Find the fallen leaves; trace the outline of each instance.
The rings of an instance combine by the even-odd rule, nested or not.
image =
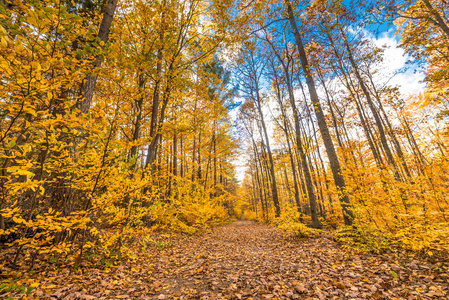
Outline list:
[[[141,251],[135,261],[126,262],[102,270],[85,268],[71,273],[66,270],[46,271],[34,277],[40,277],[39,285],[32,285],[37,288],[31,292],[27,299],[160,299],[374,299],[436,299],[446,297],[449,289],[447,273],[436,271],[435,265],[420,260],[402,261],[391,255],[366,256],[349,252],[330,239],[324,237],[302,240],[285,238],[280,231],[272,227],[247,221],[239,221],[199,233],[190,238],[184,235],[173,235],[174,245],[161,250],[154,248]],[[391,276],[394,271],[398,277]]]
[[[298,284],[294,286],[295,291],[301,294],[306,293],[307,291],[307,290],[304,285],[300,284]]]

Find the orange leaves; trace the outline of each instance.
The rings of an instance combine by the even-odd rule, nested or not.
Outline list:
[[[408,7],[402,12],[401,17],[396,20],[397,24],[401,27],[401,45],[406,51],[414,57],[419,59],[423,59],[427,61],[426,72],[426,77],[427,87],[425,93],[427,98],[432,100],[438,109],[447,105],[448,88],[449,84],[447,80],[448,68],[448,63],[446,58],[448,53],[447,45],[449,40],[447,26],[440,22],[438,18],[447,13],[447,4],[440,0],[428,1],[421,0]],[[442,115],[448,115],[444,108],[443,108]],[[428,5],[432,6],[432,10],[428,9]]]

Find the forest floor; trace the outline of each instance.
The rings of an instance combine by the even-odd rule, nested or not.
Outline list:
[[[234,299],[445,299],[449,292],[448,275],[438,270],[438,264],[410,258],[393,253],[382,255],[363,255],[354,253],[341,247],[331,236],[303,239],[288,237],[274,227],[249,221],[236,221],[189,236],[178,234],[172,235],[165,241],[141,251],[134,260],[124,262],[101,269],[81,268],[75,271],[63,270],[55,270],[37,273],[40,278],[40,286],[29,294],[28,299]]]

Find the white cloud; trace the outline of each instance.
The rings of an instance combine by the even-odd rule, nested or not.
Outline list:
[[[369,39],[378,47],[386,46],[384,54],[384,61],[378,65],[382,72],[382,76],[389,77],[399,70],[405,67],[408,67],[406,71],[395,75],[389,82],[390,85],[397,85],[401,93],[405,95],[421,93],[425,86],[424,81],[424,74],[416,69],[418,68],[412,65],[407,66],[408,56],[403,49],[399,47],[398,37],[394,35],[394,30],[390,30],[382,34],[381,36],[377,38],[368,33]]]

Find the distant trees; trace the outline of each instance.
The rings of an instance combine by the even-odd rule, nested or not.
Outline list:
[[[266,63],[260,55],[261,54],[255,52],[258,50],[251,45],[248,48],[244,49],[243,56],[244,64],[239,67],[239,72],[242,79],[240,90],[247,99],[247,101],[252,101],[252,108],[256,111],[257,119],[256,125],[261,136],[262,147],[262,151],[265,163],[268,163],[269,178],[271,189],[271,195],[275,210],[275,214],[278,218],[280,214],[280,209],[274,165],[273,154],[270,145],[270,141],[262,107],[262,103],[264,99],[262,92],[261,80]]]

